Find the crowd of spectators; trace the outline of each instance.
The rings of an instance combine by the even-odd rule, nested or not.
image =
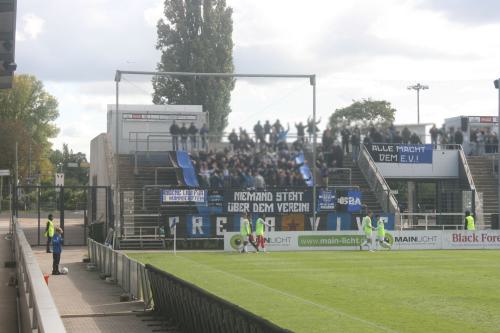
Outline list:
[[[223,151],[215,152],[211,151],[207,152],[203,151],[194,152],[190,155],[198,178],[199,183],[201,187],[220,188],[237,187],[263,189],[268,186],[286,187],[305,186],[305,182],[302,175],[299,171],[301,164],[297,163],[295,157],[301,152],[289,151],[285,149],[277,151],[264,150],[257,152],[241,149],[234,150],[226,149]]]
[[[304,177],[300,171],[301,164],[297,162],[296,156],[303,153],[305,144],[312,141],[315,128],[318,136],[322,139],[318,149],[316,165],[320,172],[322,178],[328,179],[328,171],[332,168],[343,168],[345,156],[350,156],[355,163],[358,159],[361,143],[366,145],[374,143],[419,144],[426,141],[405,127],[401,131],[392,125],[382,128],[372,126],[361,129],[357,126],[343,127],[335,134],[328,126],[321,134],[317,126],[321,120],[314,122],[308,118],[306,122],[295,123],[296,135],[293,139],[289,137],[290,125],[285,128],[278,118],[273,124],[268,120],[262,123],[259,121],[253,126],[253,136],[241,127],[237,133],[234,128],[227,137],[231,147],[220,151],[208,151],[207,140],[208,129],[205,125],[199,130],[192,123],[189,128],[184,124],[179,127],[174,123],[170,129],[173,139],[173,149],[179,149],[179,137],[182,149],[187,150],[188,138],[191,143],[191,157],[201,186],[214,188],[239,187],[263,189],[267,186],[289,187],[305,185]],[[470,135],[471,154],[494,153],[498,151],[498,138],[494,132],[476,129]],[[463,145],[464,135],[461,130],[438,128],[434,125],[429,132],[432,145]],[[197,137],[201,138],[201,146],[198,146]]]

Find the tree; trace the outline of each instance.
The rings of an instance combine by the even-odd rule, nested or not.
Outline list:
[[[0,146],[0,167],[15,170],[15,143],[18,142],[18,153],[19,179],[24,183],[29,182],[28,175],[41,174],[40,168],[47,168],[45,161],[51,146],[49,139],[57,136],[58,130],[53,122],[58,116],[58,104],[56,99],[45,91],[42,82],[29,75],[19,75],[13,77],[13,89],[0,90],[0,142],[3,142]]]
[[[164,13],[167,20],[161,19],[157,24],[158,38],[156,48],[162,52],[161,60],[156,67],[160,71],[223,73],[232,73],[234,69],[232,54],[233,49],[232,34],[233,27],[232,16],[232,8],[226,6],[226,0],[165,0],[165,6]],[[227,124],[227,117],[231,111],[230,104],[231,91],[234,87],[234,80],[229,78],[195,77],[153,77],[153,84],[154,89],[153,100],[154,104],[189,104],[202,105],[205,111],[209,113],[210,134],[221,135]]]
[[[62,171],[65,175],[65,185],[76,186],[83,186],[88,185],[88,168],[82,167],[82,163],[87,164],[87,159],[85,154],[80,152],[74,153],[73,150],[69,149],[68,145],[64,143],[62,151],[58,150],[52,150],[50,156],[50,160],[53,165],[58,168],[57,171]]]
[[[343,126],[353,126],[357,125],[361,130],[365,129],[370,126],[373,126],[377,128],[386,128],[394,121],[396,109],[392,108],[390,102],[384,101],[376,101],[369,99],[363,99],[360,101],[355,101],[349,106],[344,108],[338,109],[330,116],[329,123],[334,133],[338,133]]]

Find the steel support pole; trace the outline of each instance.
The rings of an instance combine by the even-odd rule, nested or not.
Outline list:
[[[316,225],[316,185],[317,187],[316,180],[316,145],[317,141],[316,122],[316,76],[312,75],[310,78],[310,82],[313,87],[313,160],[311,164],[312,168],[313,193],[313,225]]]
[[[420,118],[419,103],[419,95],[420,89],[417,89],[417,124],[420,124]]]
[[[116,89],[116,94],[115,117],[115,141],[116,139],[115,147],[116,149],[115,154],[116,158],[115,165],[115,178],[114,201],[114,222],[115,230],[117,230],[119,235],[121,234],[120,211],[120,204],[119,195],[120,191],[119,180],[119,165],[120,161],[119,156],[119,84],[120,80],[117,72],[117,78],[115,79]]]
[[[497,167],[497,172],[498,190],[498,194],[497,192],[498,198],[497,197],[498,203],[498,217],[497,217],[500,224],[500,86],[498,86],[498,109],[497,130],[497,138],[499,139],[497,155],[498,160]],[[498,81],[500,85],[500,77]]]

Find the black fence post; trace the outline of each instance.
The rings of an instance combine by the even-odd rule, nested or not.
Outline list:
[[[40,246],[41,244],[40,240],[41,226],[41,189],[38,185],[37,190],[37,215],[38,221],[37,240],[37,245]]]
[[[60,188],[60,226],[64,231],[64,208],[65,210],[64,201],[64,188],[62,185]]]

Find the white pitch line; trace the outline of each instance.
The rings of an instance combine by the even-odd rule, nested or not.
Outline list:
[[[273,288],[257,282],[245,278],[213,267],[196,261],[192,259],[185,257],[181,255],[177,255],[177,258],[181,258],[194,263],[201,266],[230,276],[244,281],[259,287],[262,287],[269,290],[282,295],[295,299],[304,303],[309,304],[315,306],[324,310],[330,311],[342,316],[346,317],[354,321],[357,321],[372,327],[388,332],[398,333],[399,332],[390,328],[374,322],[352,315],[332,307],[316,303],[312,301],[305,299],[293,294],[288,293],[278,289]]]

